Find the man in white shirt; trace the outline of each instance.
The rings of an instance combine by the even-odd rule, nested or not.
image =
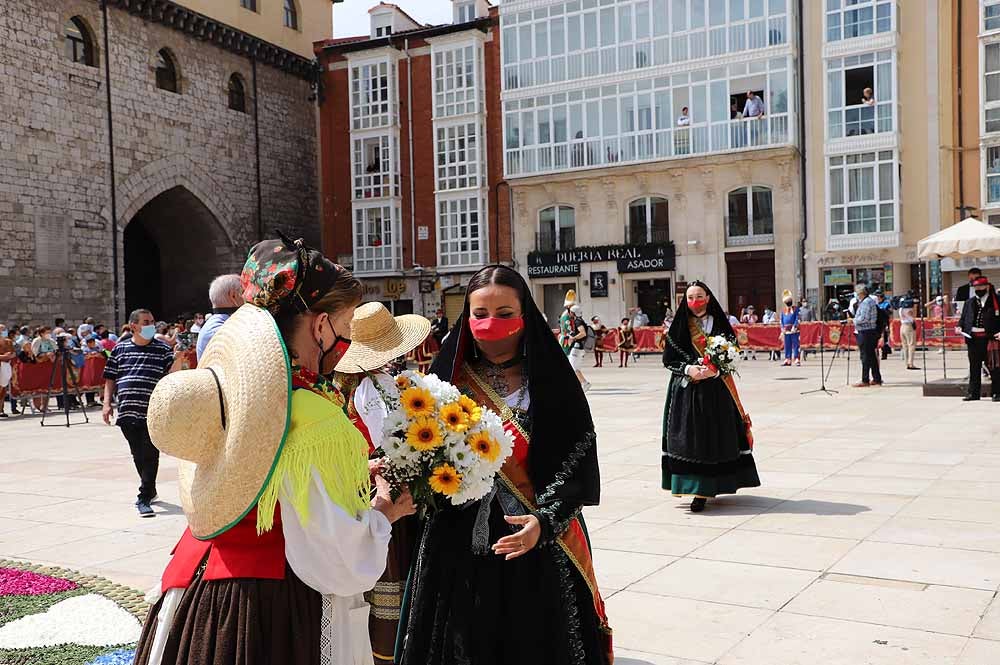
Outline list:
[[[689,110],[686,106],[682,108],[680,116],[677,119],[677,127],[686,127],[690,126],[690,119]]]
[[[747,99],[744,107],[743,114],[744,118],[761,118],[764,114],[764,104],[761,98],[756,95],[754,91],[751,90],[747,92]]]

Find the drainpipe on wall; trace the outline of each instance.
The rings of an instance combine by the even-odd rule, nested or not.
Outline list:
[[[254,122],[255,144],[256,189],[257,199],[257,228],[258,242],[263,241],[264,237],[264,224],[262,214],[262,189],[260,151],[259,103],[258,81],[257,70],[257,61],[255,56],[251,56],[252,78],[254,101]]]
[[[963,124],[963,55],[961,30],[963,17],[963,1],[959,0],[957,4],[957,14],[955,40],[957,54],[956,59],[957,81],[957,118],[958,130],[957,134],[958,148],[957,152],[958,158],[958,164],[960,216],[964,219],[966,212],[966,207],[964,185],[964,147]]]
[[[418,266],[416,247],[417,241],[415,211],[414,159],[413,117],[412,84],[412,60],[409,48],[409,38],[404,39],[404,52],[407,63],[407,107],[409,159],[408,169],[409,173],[409,182],[411,213],[411,268]]]
[[[120,314],[120,296],[118,238],[117,225],[118,219],[116,189],[116,174],[114,148],[114,137],[112,107],[109,38],[109,24],[107,0],[101,0],[103,30],[107,121],[109,160],[112,247],[113,277],[113,317],[115,330],[119,330],[121,325]]]
[[[799,133],[800,179],[800,190],[802,225],[800,255],[800,262],[801,277],[800,281],[801,295],[805,299],[807,282],[806,271],[807,242],[808,234],[808,202],[806,193],[807,181],[806,137],[805,110],[806,101],[804,91],[804,37],[803,33],[804,23],[803,13],[804,7],[804,0],[798,0],[797,24],[798,59]],[[820,298],[817,294],[817,310],[820,306]]]
[[[499,224],[500,219],[499,212],[500,189],[503,185],[507,190],[508,207],[508,217],[511,253],[510,262],[515,269],[517,264],[514,246],[514,228],[513,211],[512,190],[509,182],[505,180],[501,180],[495,187],[495,210],[497,211],[496,238],[496,263],[502,263],[502,259],[499,244],[499,237],[500,233]]]

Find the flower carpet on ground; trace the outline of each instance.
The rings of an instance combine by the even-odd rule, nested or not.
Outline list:
[[[140,592],[97,577],[85,575],[68,570],[0,560],[0,663],[7,665],[124,665],[132,663],[135,645],[140,635],[142,618],[148,608]]]

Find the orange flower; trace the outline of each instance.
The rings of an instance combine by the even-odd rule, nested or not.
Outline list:
[[[395,377],[395,383],[398,389],[402,391],[407,389],[411,387],[411,383],[408,377],[402,375]]]
[[[445,463],[435,468],[429,480],[429,484],[434,491],[447,496],[455,494],[460,489],[462,476],[456,470],[453,466]]]
[[[480,421],[482,412],[480,406],[472,399],[462,394],[459,399],[458,405],[459,404],[468,417],[470,425],[475,425]]]
[[[446,427],[452,431],[457,432],[465,432],[469,427],[469,416],[459,403],[451,403],[442,407],[439,414]]]
[[[431,450],[440,446],[443,442],[439,424],[436,419],[429,417],[418,417],[408,428],[406,433],[407,443],[414,449],[421,452]]]
[[[499,455],[501,450],[500,444],[494,439],[484,432],[478,432],[469,437],[468,442],[469,446],[476,454],[490,462],[495,461]]]
[[[434,399],[427,389],[414,386],[403,391],[400,397],[401,403],[410,419],[418,416],[433,416],[436,404]]]

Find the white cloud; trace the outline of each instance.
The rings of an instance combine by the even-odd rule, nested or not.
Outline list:
[[[370,30],[368,10],[378,4],[378,0],[345,0],[345,2],[334,5],[333,13],[334,31],[334,37],[342,37],[368,34]],[[400,7],[417,21],[426,24],[435,24],[450,23],[452,19],[452,3],[448,0],[397,0],[393,3]]]

